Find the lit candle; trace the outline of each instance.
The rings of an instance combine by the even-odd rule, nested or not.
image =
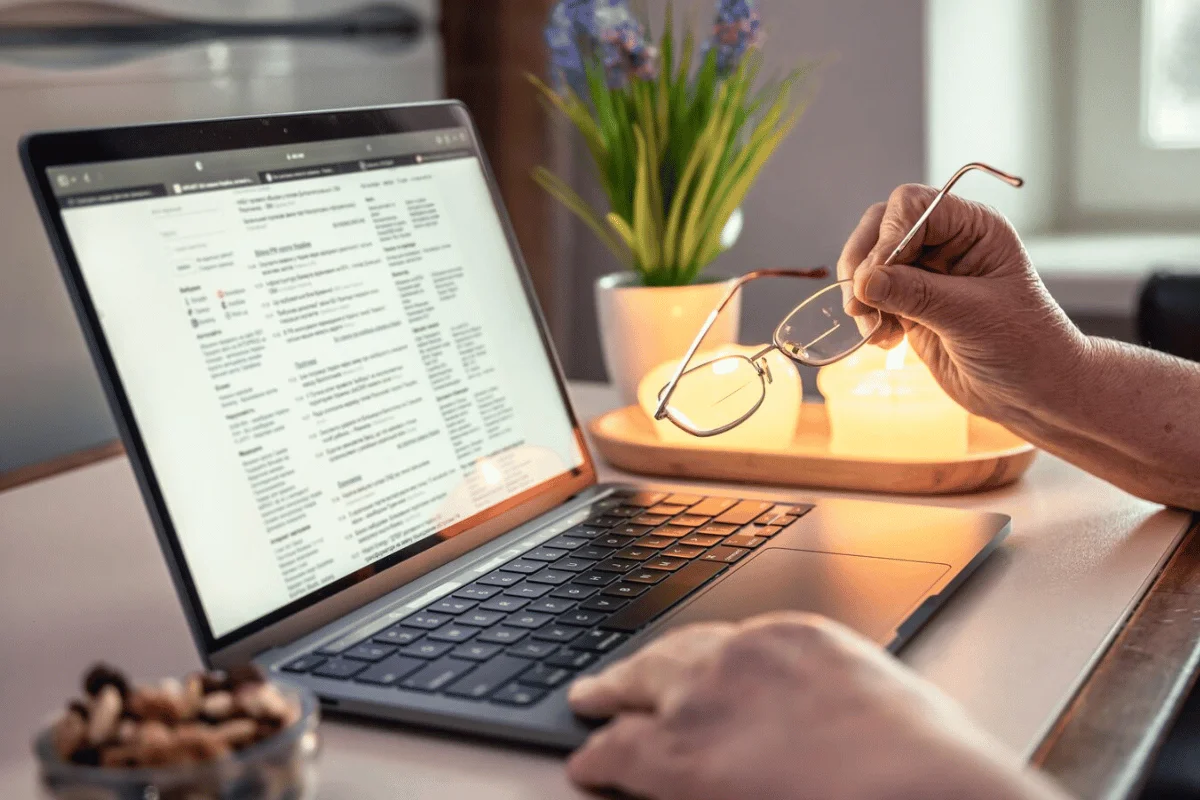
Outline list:
[[[967,453],[969,414],[946,394],[920,359],[908,357],[909,344],[906,339],[890,352],[871,346],[862,348],[847,358],[821,369],[816,382],[825,399],[830,428],[830,452],[839,456],[909,461],[936,461],[962,458]]]
[[[790,359],[773,349],[766,357],[772,380],[766,386],[766,393],[762,405],[750,418],[730,431],[710,437],[696,437],[680,429],[668,419],[653,420],[660,391],[669,381],[678,365],[678,359],[666,362],[651,370],[640,383],[638,389],[639,405],[647,415],[661,440],[676,445],[728,450],[786,450],[792,443],[801,409],[802,395],[801,379]],[[727,345],[696,355],[691,364],[698,365],[721,356],[740,355],[749,357],[763,348]],[[718,362],[709,367],[719,374],[729,362]]]

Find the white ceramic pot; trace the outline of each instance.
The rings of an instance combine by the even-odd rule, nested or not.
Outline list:
[[[596,284],[596,300],[602,348],[609,379],[619,391],[626,405],[636,404],[638,385],[642,377],[665,361],[681,358],[710,313],[725,295],[733,279],[708,279],[692,285],[676,287],[647,287],[641,284],[636,273],[624,272],[601,277]],[[740,317],[740,292],[723,311],[704,343],[702,350],[736,342]]]

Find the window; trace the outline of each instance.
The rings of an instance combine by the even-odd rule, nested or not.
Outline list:
[[[1147,145],[1156,148],[1200,148],[1200,0],[1145,0],[1143,20],[1142,53],[1142,102],[1143,128]]]

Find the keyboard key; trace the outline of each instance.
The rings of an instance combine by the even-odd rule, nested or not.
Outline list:
[[[596,655],[592,653],[568,648],[563,649],[546,659],[545,664],[549,666],[577,670],[585,668],[596,660]]]
[[[486,600],[499,593],[500,588],[492,586],[483,586],[475,584],[455,592],[454,596],[480,601]]]
[[[509,588],[504,591],[504,595],[528,599],[535,599],[539,598],[548,592],[554,587],[550,585],[523,583],[521,585]]]
[[[550,568],[546,568],[533,575],[529,576],[528,581],[534,583],[541,583],[556,586],[566,582],[574,576],[573,572],[557,570]]]
[[[584,559],[595,561],[611,557],[612,553],[610,549],[590,545],[574,551],[571,556],[575,558]]]
[[[452,650],[450,655],[457,658],[475,661],[485,661],[491,658],[502,650],[503,646],[499,644],[495,644],[476,642],[468,642],[460,645]]]
[[[640,569],[626,575],[623,580],[637,583],[648,584],[656,584],[665,579],[669,573],[660,570]]]
[[[575,610],[559,616],[555,622],[566,625],[585,627],[590,627],[603,620],[607,615],[601,612],[586,610]]]
[[[600,594],[616,597],[631,598],[637,597],[649,589],[649,586],[633,583],[628,583],[622,582],[605,588]]]
[[[477,583],[485,585],[500,587],[508,587],[517,583],[523,579],[523,575],[512,572],[495,572],[478,580]]]
[[[625,518],[609,514],[605,514],[589,519],[585,524],[591,527],[598,527],[604,529],[608,529],[621,524],[625,523]]]
[[[355,680],[359,682],[389,687],[429,663],[421,659],[396,655],[369,667],[369,668],[355,676]]]
[[[614,528],[606,535],[619,535],[632,537],[636,538],[647,534],[653,529],[654,525],[644,524],[625,524]]]
[[[503,626],[497,626],[481,633],[477,638],[477,641],[501,644],[515,644],[525,637],[529,632],[518,628]]]
[[[757,518],[756,523],[767,525],[787,526],[796,521],[797,517],[787,514],[779,514],[774,511],[770,511]]]
[[[639,546],[635,544],[616,553],[615,557],[629,560],[642,561],[657,555],[656,549],[652,548]]]
[[[678,493],[671,495],[663,501],[665,503],[690,507],[704,500],[702,496]]]
[[[541,688],[554,688],[574,678],[574,671],[565,668],[548,666],[543,664],[537,664],[526,671],[517,679],[520,683]]]
[[[680,544],[707,548],[720,543],[723,537],[696,533],[679,540]]]
[[[763,525],[755,523],[744,527],[740,529],[740,533],[753,536],[770,537],[782,530],[782,526],[772,525]]]
[[[501,596],[488,601],[481,606],[482,610],[510,613],[519,610],[527,605],[531,601],[515,597]]]
[[[752,521],[765,512],[771,509],[774,504],[769,502],[744,500],[716,517],[716,522],[738,525],[743,525]]]
[[[790,514],[798,517],[802,516],[812,510],[815,506],[811,504],[800,504],[791,506],[790,510]]]
[[[714,548],[701,557],[701,560],[708,561],[718,561],[724,563],[734,563],[750,551],[749,550],[722,546]]]
[[[654,530],[652,535],[674,539],[682,538],[692,534],[693,529],[685,527],[671,525],[667,525]]]
[[[605,612],[614,612],[625,605],[630,601],[623,599],[599,595],[579,604],[581,609]]]
[[[499,656],[480,666],[445,689],[446,695],[476,699],[482,699],[510,681],[529,666],[528,660]]]
[[[567,550],[574,550],[585,545],[589,544],[589,540],[584,538],[560,535],[544,543],[545,547],[559,548]]]
[[[688,510],[688,506],[667,503],[663,503],[647,509],[647,513],[671,517],[683,513]]]
[[[282,667],[282,669],[289,672],[302,673],[308,672],[324,663],[326,659],[320,656],[313,654],[308,654],[295,659]]]
[[[654,527],[664,524],[671,519],[669,516],[650,514],[641,514],[631,519],[633,524]]]
[[[581,572],[589,568],[596,563],[596,559],[582,558],[570,556],[552,563],[551,568],[558,570],[564,570],[570,572]],[[610,550],[596,548],[601,552],[600,558],[603,558]]]
[[[504,619],[505,615],[502,611],[482,610],[483,609],[469,612],[458,617],[456,622],[462,625],[467,625],[477,627],[489,627]]]
[[[529,629],[536,629],[549,622],[552,618],[550,614],[532,613],[525,611],[509,616],[504,624]]]
[[[724,541],[725,546],[740,548],[755,548],[768,540],[765,538],[742,534],[727,537]]]
[[[367,668],[368,664],[365,662],[339,658],[333,658],[313,670],[311,674],[320,677],[342,680],[350,678]]]
[[[706,524],[710,521],[710,517],[699,516],[690,514],[684,514],[674,519],[672,524],[687,527],[698,527]]]
[[[586,632],[573,643],[573,649],[601,653],[607,653],[619,646],[628,638],[628,634],[620,632],[600,629],[594,629]]]
[[[737,532],[739,526],[725,524],[711,523],[700,527],[697,531],[698,534],[711,535],[721,537],[729,535]]]
[[[627,505],[622,505],[608,508],[606,513],[613,516],[623,517],[628,518],[636,516],[642,513],[643,509],[639,507]]]
[[[471,609],[477,605],[477,601],[469,600],[464,598],[448,597],[441,600],[426,610],[432,613],[460,614]]]
[[[526,639],[526,640],[507,649],[506,653],[511,656],[534,659],[539,659],[551,654],[558,649],[558,645],[547,641],[537,641],[533,639]]]
[[[427,638],[437,641],[458,643],[466,641],[478,633],[478,628],[452,623],[428,634]]]
[[[593,513],[599,513],[606,510],[623,506],[628,504],[621,496],[613,495],[594,502],[591,504],[590,508]]]
[[[374,636],[373,640],[377,642],[399,646],[408,644],[420,638],[424,633],[422,630],[407,628],[397,624],[382,631]]]
[[[440,627],[451,619],[451,615],[420,612],[404,619],[401,624],[405,626],[423,629],[430,630]]]
[[[453,648],[453,643],[447,642],[440,642],[425,639],[409,645],[400,650],[401,654],[418,658],[427,659],[432,659],[439,658]]]
[[[528,706],[536,702],[546,695],[546,690],[535,687],[523,686],[515,683],[507,686],[495,693],[489,698],[492,702],[509,705],[522,706]]]
[[[703,554],[704,550],[700,548],[681,545],[677,545],[662,551],[663,557],[691,559]]]
[[[737,501],[731,498],[715,497],[707,497],[699,503],[694,505],[688,509],[688,513],[695,515],[700,515],[712,517],[722,513],[735,505]]]
[[[583,632],[580,628],[560,625],[550,625],[533,633],[532,638],[536,640],[554,642],[560,644],[565,644],[570,642]]]
[[[573,584],[581,584],[595,586],[604,586],[616,579],[614,574],[599,572],[593,570],[579,575],[573,580]]]
[[[643,537],[636,542],[635,546],[641,548],[660,549],[672,546],[676,542],[676,538],[654,535]]]
[[[596,565],[595,570],[600,572],[623,573],[640,566],[640,562],[615,558],[611,558]]]
[[[593,539],[593,544],[598,547],[604,547],[614,549],[618,549],[623,548],[633,543],[635,540],[632,536],[607,534]]]
[[[561,613],[569,610],[575,606],[575,602],[565,599],[552,597],[545,597],[530,604],[525,610],[533,612],[556,614]]]
[[[524,559],[546,562],[553,562],[561,558],[566,555],[568,551],[555,548],[541,547],[525,554]]]
[[[432,692],[438,691],[476,666],[474,662],[449,657],[445,657],[427,665],[412,675],[402,681],[401,686],[408,689]]]
[[[601,628],[615,631],[630,632],[637,630],[671,607],[712,578],[727,568],[721,562],[696,561],[673,573],[666,580],[654,587],[638,587],[651,590],[644,596],[634,601],[600,624]],[[582,644],[576,644],[577,648],[588,649]]]
[[[514,572],[528,575],[536,572],[545,566],[539,562],[528,560],[522,558],[500,567],[500,570],[507,572]]]
[[[617,495],[623,498],[625,504],[644,508],[656,505],[664,501],[669,495],[665,492],[657,492],[640,490],[636,491],[624,492]]]
[[[550,597],[575,601],[586,599],[596,593],[599,587],[589,585],[573,584],[568,584],[558,588],[551,592]]]
[[[388,645],[384,645],[371,642],[365,642],[355,646],[344,653],[343,657],[362,661],[373,662],[377,662],[390,655],[395,652],[396,647]]]
[[[669,572],[674,571],[689,563],[688,560],[668,557],[661,557],[647,561],[643,565],[644,568],[654,570],[661,570]]]
[[[594,526],[586,524],[580,524],[564,532],[564,535],[571,537],[590,538],[602,532],[604,528],[598,526]]]

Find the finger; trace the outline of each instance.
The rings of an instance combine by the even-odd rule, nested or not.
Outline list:
[[[919,323],[941,334],[956,322],[972,316],[977,305],[974,288],[969,284],[973,279],[934,273],[906,265],[877,266],[858,272],[855,281],[855,297],[881,311]]]
[[[732,634],[734,626],[727,623],[709,623],[677,629],[661,637],[631,656],[616,663],[597,675],[581,677],[572,684],[568,694],[569,703],[574,711],[584,717],[603,718],[625,711],[650,711],[658,707],[669,690],[682,688],[682,677],[694,665],[700,663],[713,652]]]
[[[837,262],[837,276],[840,281],[852,279],[855,271],[865,260],[878,239],[880,223],[886,210],[887,203],[876,203],[868,208],[845,244]],[[847,313],[857,316],[869,310],[856,300],[852,299],[846,306]]]
[[[625,714],[592,735],[567,761],[567,773],[570,779],[582,787],[594,789],[617,789],[632,795],[646,797],[660,797],[662,785],[670,782],[664,777],[663,756],[670,750],[662,745],[665,735],[652,716],[645,714]]]

